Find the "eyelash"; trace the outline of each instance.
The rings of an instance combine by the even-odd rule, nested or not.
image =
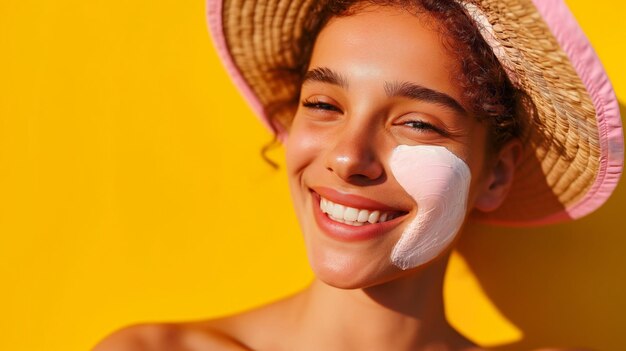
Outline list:
[[[423,121],[417,120],[415,121],[408,121],[401,124],[405,125],[416,130],[428,131],[432,131],[440,134],[443,136],[448,136],[447,132],[439,128],[438,128],[431,124]]]
[[[307,108],[320,110],[327,111],[341,112],[341,110],[335,106],[331,104],[319,101],[320,100],[305,100],[302,102],[302,106]]]
[[[443,136],[449,136],[449,133],[429,123],[419,120],[414,120],[401,123],[401,124],[409,127],[414,130],[422,132],[426,132],[431,131],[439,134]],[[312,100],[304,100],[301,105],[306,108],[324,111],[341,112],[341,110],[335,106],[329,103],[322,102],[313,98]]]

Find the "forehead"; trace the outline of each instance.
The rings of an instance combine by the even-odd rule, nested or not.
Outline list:
[[[426,14],[415,14],[401,8],[386,6],[368,6],[348,16],[332,18],[320,33],[315,44],[310,63],[310,68],[321,67],[328,67],[345,75],[348,81],[370,78],[370,80],[383,79],[389,81],[410,81],[433,89],[445,91],[456,97],[460,96],[457,85],[453,83],[453,78],[456,74],[459,60],[451,55],[444,44],[438,24]]]

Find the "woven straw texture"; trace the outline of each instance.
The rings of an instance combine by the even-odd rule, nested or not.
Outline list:
[[[505,203],[495,212],[474,214],[478,220],[507,224],[532,223],[562,211],[582,198],[594,182],[599,168],[600,151],[595,109],[590,97],[572,65],[530,0],[478,0],[475,4],[487,17],[493,38],[485,38],[493,46],[499,46],[496,53],[515,85],[525,91],[534,103],[520,112],[529,122],[525,143],[525,153],[517,171],[513,187]],[[272,114],[282,125],[287,125],[294,112],[285,102],[292,101],[296,96],[298,89],[294,75],[282,69],[293,66],[298,58],[300,39],[310,20],[309,15],[313,6],[319,5],[319,1],[303,0],[275,0],[271,1],[227,0],[223,4],[223,23],[226,40],[234,63],[265,109],[266,116]]]

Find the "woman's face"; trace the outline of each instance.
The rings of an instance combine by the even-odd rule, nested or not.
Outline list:
[[[389,161],[393,150],[400,145],[424,145],[443,146],[467,164],[471,173],[467,211],[471,210],[478,194],[486,187],[486,127],[463,109],[460,88],[453,82],[458,60],[448,54],[434,25],[425,19],[396,8],[386,7],[365,10],[351,16],[332,19],[320,33],[314,47],[308,73],[302,86],[300,102],[286,141],[288,175],[294,205],[304,235],[310,262],[318,278],[332,285],[347,288],[365,287],[388,281],[405,273],[391,263],[390,254],[420,206],[394,178]],[[372,214],[379,211],[378,223],[357,226],[336,222],[320,209],[326,200]],[[388,219],[381,224],[380,216]],[[441,255],[451,248],[446,246]]]

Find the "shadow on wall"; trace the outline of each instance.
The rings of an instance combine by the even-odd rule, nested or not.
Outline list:
[[[578,346],[607,351],[626,350],[626,271],[626,177],[623,176],[615,192],[605,205],[592,214],[578,221],[540,228],[526,229],[497,228],[473,224],[461,239],[458,250],[474,273],[489,298],[506,318],[524,333],[523,339],[516,343],[495,348],[504,351],[527,350],[544,346]],[[619,105],[623,122],[626,115],[626,105],[622,101]]]

